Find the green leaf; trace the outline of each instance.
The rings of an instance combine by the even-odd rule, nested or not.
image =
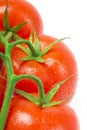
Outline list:
[[[59,100],[61,101],[52,102],[46,103],[48,104],[43,104],[42,107],[48,107],[58,105],[64,102],[66,100]]]
[[[36,31],[33,29],[30,34],[29,41],[29,42],[33,44],[33,46],[35,49],[36,50],[39,52],[40,52],[40,45],[39,40],[37,36]]]
[[[32,30],[29,37],[29,42],[32,43],[33,43],[33,39]]]
[[[49,103],[57,92],[61,86],[62,85],[68,80],[74,76],[76,74],[72,74],[72,75],[66,78],[55,85],[54,86],[45,96],[41,101],[41,103],[40,101],[41,105],[48,104],[49,104]]]
[[[19,59],[19,60],[24,61],[28,61],[32,60],[36,61],[40,63],[44,63],[46,61],[40,57],[34,57],[31,55],[29,56],[27,56]]]
[[[46,104],[50,102],[60,87],[64,82],[62,81],[57,84],[47,93],[43,99],[42,98],[41,104]]]
[[[34,46],[36,49],[36,50],[40,52],[40,43],[35,30],[34,31]]]
[[[40,55],[42,56],[46,54],[52,47],[54,44],[58,43],[59,40],[57,40],[53,42],[42,51],[41,51]]]
[[[10,30],[10,26],[8,20],[8,1],[6,0],[6,8],[4,14],[4,20],[3,18],[4,22],[3,20],[4,27],[4,30],[9,31]]]
[[[21,49],[27,56],[27,58],[30,54],[31,56],[31,52],[29,48],[28,49],[21,45],[17,45],[17,47]]]
[[[53,46],[54,45],[60,42],[65,39],[70,38],[68,37],[64,37],[66,38],[58,39],[53,42],[42,51],[41,50],[40,56],[42,56],[46,54]]]
[[[19,31],[26,23],[27,25],[27,22],[23,22],[15,26],[10,30],[14,33],[15,33]]]
[[[24,91],[17,89],[15,89],[15,92],[20,95],[27,99],[28,100],[29,100],[37,105],[38,105],[38,98],[37,98],[31,94],[28,93]]]

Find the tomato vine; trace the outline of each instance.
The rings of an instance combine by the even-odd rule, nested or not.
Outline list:
[[[12,43],[10,43],[9,44],[8,39],[10,39],[12,33],[10,32],[9,31],[5,37],[0,33],[0,42],[4,45],[5,49],[5,53],[0,53],[0,56],[3,60],[4,61],[7,73],[7,85],[5,94],[1,110],[0,115],[0,130],[3,130],[5,125],[8,114],[11,98],[12,95],[15,87],[15,85],[17,82],[19,80],[23,78],[28,78],[32,79],[38,84],[39,98],[37,99],[32,95],[28,93],[27,95],[27,93],[20,90],[16,90],[16,94],[17,93],[27,98],[33,102],[39,105],[44,107],[46,106],[50,106],[58,104],[59,104],[63,101],[54,102],[50,103],[50,101],[57,91],[62,84],[67,80],[69,79],[67,78],[64,80],[60,82],[56,85],[55,86],[52,90],[51,89],[45,97],[43,86],[41,82],[37,77],[30,75],[26,74],[22,75],[15,75],[13,71],[11,59],[10,54],[12,47],[16,45],[22,43],[20,42],[25,42],[26,44],[31,45],[31,43],[29,41],[25,40],[18,40]]]
[[[27,44],[31,52],[31,57],[27,57],[27,58],[21,60],[29,60],[33,59],[39,62],[45,62],[42,58],[42,56],[48,52],[54,44],[58,43],[60,41],[64,39],[57,40],[53,42],[46,48],[42,51],[38,51],[39,47],[39,43],[35,33],[34,34],[35,39],[36,39],[35,43],[37,47],[36,48],[32,45],[30,41],[28,40],[23,39],[16,35],[16,32],[20,30],[20,29],[26,22],[21,23],[12,28],[10,28],[8,20],[8,13],[7,8],[8,4],[6,0],[6,8],[4,16],[4,27],[5,31],[1,32],[0,33],[0,42],[3,44],[5,52],[4,53],[0,52],[0,56],[3,61],[5,65],[7,76],[7,81],[5,94],[2,105],[0,113],[0,130],[4,130],[7,119],[10,106],[11,97],[12,97],[14,91],[18,94],[19,94],[26,98],[37,105],[44,107],[51,106],[59,104],[63,102],[63,100],[54,102],[51,102],[51,101],[53,97],[56,93],[62,84],[75,75],[73,74],[65,79],[61,81],[55,85],[54,86],[45,96],[45,94],[44,90],[43,85],[40,79],[35,76],[27,74],[23,74],[19,75],[14,74],[13,68],[12,65],[11,56],[10,56],[12,48],[17,45],[24,51],[26,51],[23,47],[18,44],[24,43]],[[31,94],[25,92],[21,90],[15,89],[15,84],[20,80],[24,78],[28,78],[34,80],[38,85],[38,93],[39,97],[38,98],[34,96]],[[32,40],[32,35],[31,38],[30,40]],[[11,40],[15,39],[14,40],[14,41]],[[69,96],[68,98],[70,98]],[[67,100],[66,98],[65,100]]]

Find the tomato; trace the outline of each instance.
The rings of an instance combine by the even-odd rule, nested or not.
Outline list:
[[[58,91],[55,96],[55,99],[61,100],[65,99],[64,100],[68,98],[74,94],[76,89],[77,79],[77,66],[75,58],[73,54],[69,48],[62,42],[58,42],[60,43],[55,44],[42,58],[47,62],[41,63],[34,60],[22,61],[19,59],[27,56],[26,55],[20,48],[14,47],[12,50],[11,55],[14,72],[14,73],[18,75],[23,74],[31,74],[36,76],[40,78],[43,84],[45,92],[47,93],[53,86],[54,85],[60,81],[63,80],[73,74],[75,74],[75,76],[74,76],[63,84]],[[17,83],[16,87],[27,92],[37,92],[37,87],[36,83],[29,79],[23,79]],[[39,35],[38,38],[40,42],[41,51],[42,50],[46,47],[51,43],[57,39],[50,36],[43,35]],[[5,74],[5,70],[3,66],[2,69],[3,74]],[[25,46],[24,44],[23,46]],[[27,49],[27,46],[26,47]]]
[[[2,59],[0,57],[0,72],[1,74],[1,69],[2,63]]]
[[[30,3],[25,0],[8,0],[8,18],[10,26],[11,27],[12,27],[20,23],[24,22],[28,22],[27,24],[22,27],[18,33],[18,35],[24,38],[29,37],[29,35],[32,29],[35,29],[38,34],[43,32],[43,26],[42,19],[39,13],[35,7]],[[6,0],[1,0],[0,3],[0,30],[3,30],[4,26],[3,28],[3,17],[6,6]]]
[[[4,52],[4,47],[0,42],[0,52]]]
[[[2,104],[2,103],[5,91],[6,83],[6,79],[2,76],[0,74],[0,109]]]
[[[69,106],[65,105],[54,106],[52,107],[42,108],[30,102],[24,98],[19,96],[16,96],[12,99],[10,111],[8,117],[6,125],[5,130],[13,130],[11,129],[20,130],[51,130],[79,130],[79,125],[77,117],[74,111]]]

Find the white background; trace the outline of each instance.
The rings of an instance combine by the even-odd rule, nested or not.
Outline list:
[[[72,37],[71,38],[70,40],[65,40],[65,42],[75,55],[77,61],[79,72],[79,77],[76,94],[75,95],[71,103],[70,104],[77,114],[79,119],[80,125],[80,129],[83,130],[87,130],[87,88],[87,48],[87,17],[87,4],[86,0],[27,0],[31,3],[36,7],[40,14],[43,20],[44,26],[44,34],[50,35],[58,38],[62,38],[68,36]]]

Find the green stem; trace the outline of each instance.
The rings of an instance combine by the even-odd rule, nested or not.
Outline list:
[[[38,86],[39,99],[39,101],[43,99],[45,94],[44,93],[43,85],[39,78],[36,77],[36,76],[25,74],[17,76],[18,80],[19,80],[23,78],[28,78],[33,80],[38,84],[37,88]]]
[[[15,82],[14,77],[14,73],[13,75],[11,68],[10,70],[11,64],[12,63],[8,60],[5,60],[9,63],[8,64],[6,63],[7,77],[7,83],[6,90],[3,102],[0,114],[0,130],[4,130],[4,127],[7,119],[9,107],[11,98],[14,88]]]
[[[13,94],[13,92],[15,84],[15,79],[16,79],[14,75],[13,74],[10,76],[8,76],[7,81],[7,85],[5,94],[2,106],[0,114],[0,130],[4,130],[5,125],[7,118],[9,110],[10,103],[12,94]]]
[[[9,39],[12,35],[11,36],[9,32],[5,38],[0,32],[0,42],[2,42],[5,48],[5,54],[1,53],[0,52],[0,56],[4,62],[6,68],[7,76],[7,82],[5,94],[3,101],[2,107],[0,113],[0,130],[4,130],[8,115],[10,104],[11,99],[15,86],[16,82],[21,79],[24,78],[29,78],[33,80],[38,84],[39,96],[39,102],[44,96],[44,92],[43,87],[41,82],[37,77],[30,75],[18,75],[18,76],[14,74],[12,64],[10,53],[13,46],[17,45],[15,44],[20,44],[22,42],[26,42],[24,43],[29,44],[30,47],[32,45],[26,40],[22,40],[12,43],[14,44],[9,44],[8,41]]]
[[[11,97],[13,93],[15,83],[13,70],[11,61],[10,54],[11,49],[9,45],[11,45],[7,42],[7,38],[8,39],[11,37],[8,38],[8,34],[6,38],[5,39],[2,35],[1,37],[1,41],[4,45],[5,49],[5,54],[0,53],[0,55],[3,60],[4,61],[7,73],[7,83],[6,90],[2,106],[0,114],[0,130],[4,130],[5,124],[7,119],[9,107],[10,103]]]
[[[4,98],[4,99],[1,110],[0,115],[0,130],[4,130],[4,129],[6,122],[9,110],[10,103],[12,94],[13,94],[14,88],[17,81],[24,78],[28,78],[34,80],[38,85],[39,95],[39,99],[38,97],[39,100],[38,101],[39,103],[41,99],[44,98],[44,92],[42,84],[40,80],[36,77],[31,75],[27,75],[27,74],[17,76],[12,73],[11,72],[11,77],[9,74],[7,80],[7,85],[6,92]]]
[[[9,40],[12,36],[14,34],[10,31],[9,31],[6,36],[5,38],[9,41]]]
[[[12,47],[19,44],[24,43],[26,43],[29,47],[33,56],[35,57],[39,56],[39,52],[37,51],[36,50],[33,46],[33,44],[32,44],[27,40],[19,40],[14,42],[11,44],[11,48]]]

